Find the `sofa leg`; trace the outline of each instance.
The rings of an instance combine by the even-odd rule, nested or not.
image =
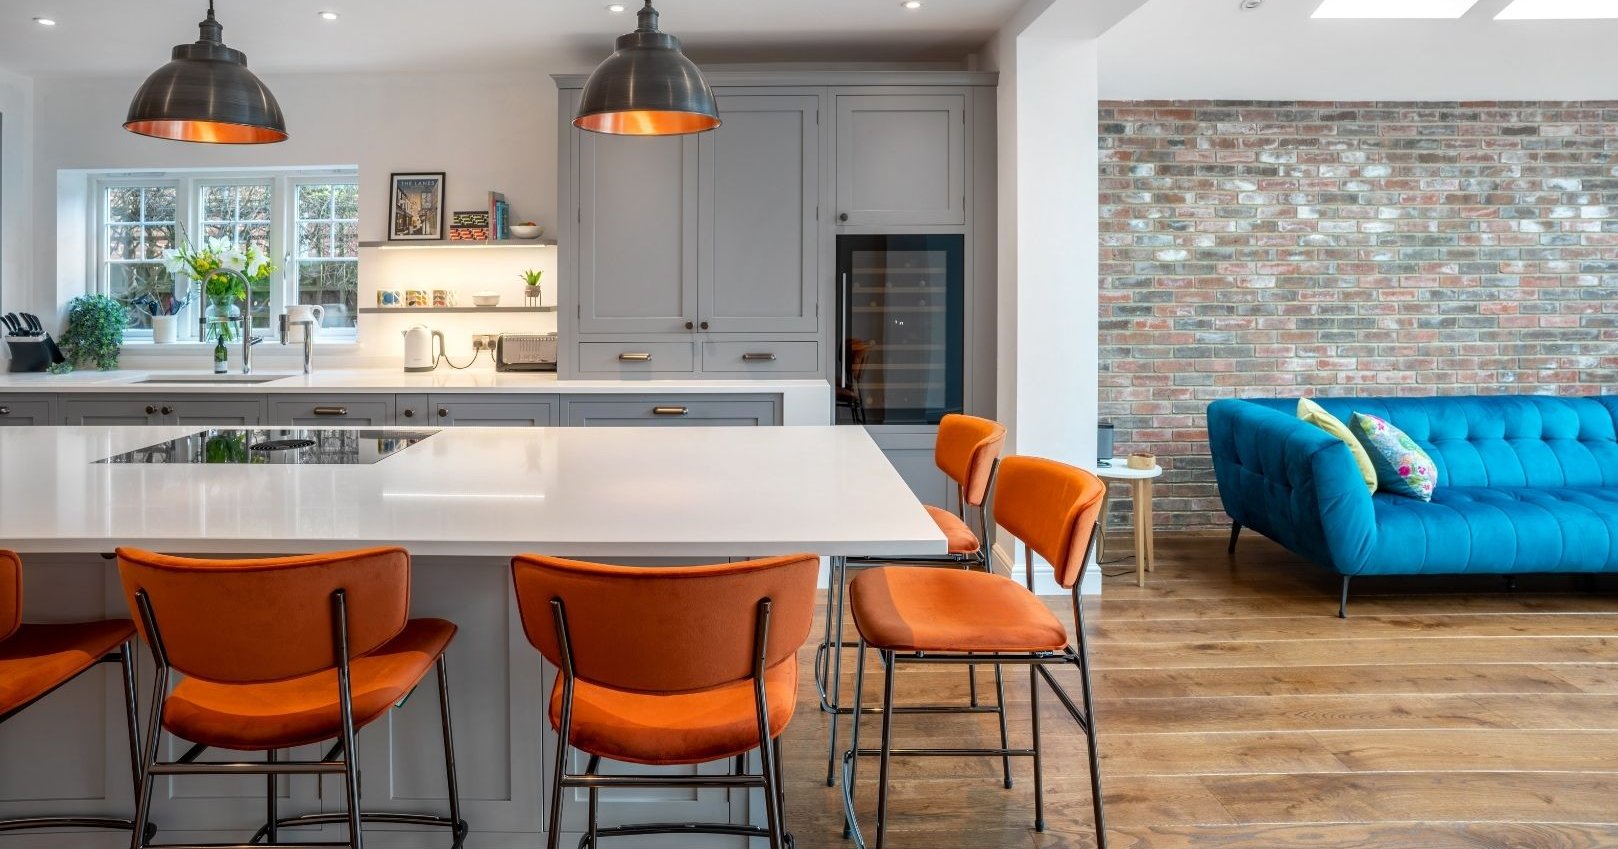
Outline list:
[[[1242,529],[1241,524],[1233,521],[1227,550],[1229,554],[1234,554],[1236,550],[1239,535]]]
[[[1339,612],[1338,616],[1342,619],[1347,619],[1346,610],[1349,593],[1351,578],[1350,576],[1343,576],[1342,580]]]

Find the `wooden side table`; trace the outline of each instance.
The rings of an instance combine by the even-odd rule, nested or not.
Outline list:
[[[1133,469],[1128,467],[1126,458],[1112,458],[1110,466],[1097,467],[1096,474],[1108,486],[1101,510],[1102,535],[1098,542],[1098,560],[1104,554],[1106,541],[1105,530],[1111,504],[1111,483],[1127,483],[1131,489],[1137,582],[1140,587],[1146,587],[1146,573],[1153,570],[1153,524],[1152,493],[1153,481],[1163,473],[1161,466],[1155,465],[1149,469]]]

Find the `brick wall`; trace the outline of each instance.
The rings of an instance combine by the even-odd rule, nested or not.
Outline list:
[[[1580,394],[1615,391],[1618,358],[1618,103],[1322,103],[1222,102],[1104,102],[1101,111],[1101,388],[1102,418],[1115,421],[1120,447],[1157,453],[1167,470],[1156,492],[1161,526],[1199,528],[1225,524],[1208,459],[1204,411],[1218,398],[1326,394],[1414,395],[1525,392]]]

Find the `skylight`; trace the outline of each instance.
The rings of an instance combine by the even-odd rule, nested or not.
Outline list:
[[[1365,19],[1459,19],[1479,0],[1324,0],[1313,14],[1314,18]],[[1612,2],[1612,0],[1586,0],[1591,3]]]
[[[1514,0],[1495,17],[1500,20],[1594,19],[1618,19],[1618,3],[1613,0]]]

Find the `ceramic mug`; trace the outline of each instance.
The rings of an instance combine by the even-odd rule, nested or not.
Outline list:
[[[380,307],[398,307],[403,306],[404,301],[403,294],[400,290],[378,290],[377,295],[377,305]]]
[[[426,290],[407,289],[405,292],[405,298],[404,302],[406,307],[426,307],[430,306],[429,296]]]
[[[316,336],[324,318],[324,307],[320,305],[295,304],[287,306],[286,313],[288,324],[288,343],[302,344],[305,326],[294,322],[312,321]]]

